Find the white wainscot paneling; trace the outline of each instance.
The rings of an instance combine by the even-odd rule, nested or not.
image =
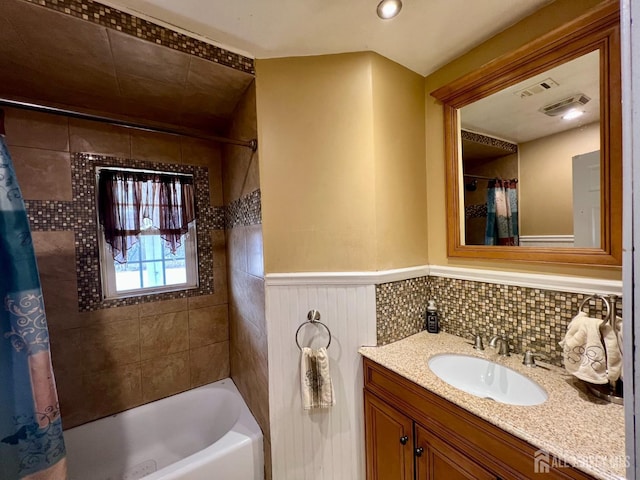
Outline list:
[[[521,236],[519,237],[520,242],[520,246],[543,247],[574,247],[574,235],[537,235]]]
[[[376,345],[375,285],[339,285],[302,285],[298,283],[271,285],[267,281],[266,300],[269,347],[269,381],[270,413],[273,478],[279,480],[347,480],[359,480],[365,478],[362,361],[357,351],[361,345]],[[303,411],[300,393],[300,353],[295,341],[295,332],[312,308],[321,312],[321,321],[331,329],[332,339],[329,350],[330,366],[337,404],[330,409]],[[326,344],[327,336],[321,326],[307,325],[299,333],[300,344],[316,347]]]

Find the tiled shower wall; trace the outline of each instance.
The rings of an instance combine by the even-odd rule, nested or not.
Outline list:
[[[558,343],[565,335],[568,324],[577,313],[580,304],[588,295],[573,293],[431,276],[376,285],[376,299],[377,343],[382,345],[396,341],[423,330],[427,300],[434,299],[438,310],[441,330],[459,336],[471,339],[476,333],[481,335],[485,341],[498,334],[507,336],[516,354],[529,350],[546,355],[549,363],[562,366],[562,351]],[[585,307],[585,311],[600,318],[604,318],[604,307],[601,301],[591,301]],[[621,298],[616,305],[620,316]]]
[[[6,108],[6,137],[26,203],[33,206],[55,205],[53,216],[34,230],[33,237],[42,284],[51,339],[52,357],[65,429],[70,427],[229,376],[229,333],[224,230],[210,229],[212,259],[213,293],[159,301],[143,298],[138,304],[81,311],[78,297],[79,273],[76,268],[77,237],[73,219],[66,209],[77,204],[73,196],[71,165],[73,152],[88,152],[167,165],[194,165],[208,169],[210,206],[223,207],[220,148],[217,144],[187,138],[139,131],[63,117]],[[43,219],[36,212],[30,211],[30,217]]]
[[[265,314],[265,295],[261,206],[259,185],[258,152],[253,152],[249,149],[225,144],[223,148],[223,185],[226,210],[226,236],[228,267],[229,296],[231,376],[264,433],[266,479],[271,478],[267,347],[267,332]],[[232,138],[251,139],[256,138],[257,134],[255,85],[251,84],[237,106],[228,135]]]

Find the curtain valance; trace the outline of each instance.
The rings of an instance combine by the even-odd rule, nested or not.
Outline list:
[[[101,169],[98,175],[98,205],[99,221],[103,229],[106,242],[111,246],[114,259],[121,263],[127,262],[127,251],[138,241],[138,237],[143,230],[157,230],[173,254],[181,244],[181,236],[188,232],[189,224],[195,220],[195,200],[193,176],[185,175],[123,170]]]

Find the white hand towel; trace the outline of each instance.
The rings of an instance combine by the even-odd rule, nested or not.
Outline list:
[[[596,384],[608,384],[607,369],[607,363],[603,346],[600,335],[600,327],[603,320],[590,317],[583,312],[579,312],[568,325],[567,332],[563,340],[559,342],[563,349],[564,365],[567,371],[582,380]]]
[[[319,408],[327,408],[335,405],[335,399],[329,367],[329,358],[325,347],[313,351],[310,347],[303,347],[301,353],[301,389],[303,409],[308,410]]]
[[[620,317],[616,317],[615,324],[615,328],[608,322],[601,327],[601,330],[606,350],[607,358],[607,377],[609,381],[616,381],[621,377],[622,371],[622,346],[621,342],[622,338],[621,325],[621,321]]]

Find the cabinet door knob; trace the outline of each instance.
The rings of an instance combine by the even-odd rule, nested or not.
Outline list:
[[[403,436],[400,438],[400,442],[402,445],[406,445],[408,443],[409,437],[407,436]]]
[[[415,456],[417,457],[421,457],[423,455],[424,451],[425,450],[421,447],[419,447],[415,449]]]

